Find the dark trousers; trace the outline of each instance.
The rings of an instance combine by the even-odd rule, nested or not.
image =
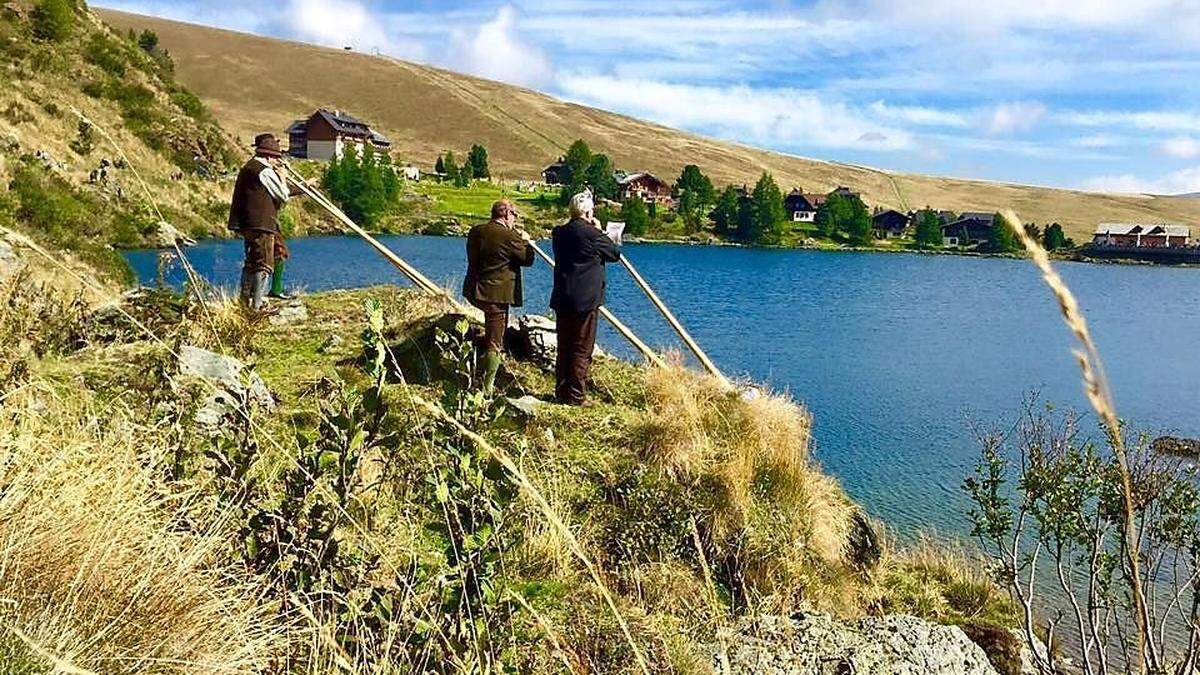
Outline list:
[[[485,351],[503,352],[504,338],[508,322],[508,305],[504,303],[499,303],[471,300],[472,304],[484,313],[484,345]]]
[[[254,230],[249,229],[241,231],[244,241],[245,258],[243,270],[247,273],[265,272],[269,274],[273,272],[277,251],[277,240],[282,241],[274,233],[263,230]]]
[[[598,309],[582,313],[556,312],[557,348],[556,373],[556,398],[558,402],[577,405],[583,403],[586,398],[589,370],[595,345]]]

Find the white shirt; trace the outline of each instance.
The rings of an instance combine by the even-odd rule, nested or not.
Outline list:
[[[259,180],[271,196],[276,202],[283,203],[288,201],[290,194],[285,182],[275,170],[268,160],[262,157],[255,157],[255,159],[264,165],[265,169],[258,174]]]

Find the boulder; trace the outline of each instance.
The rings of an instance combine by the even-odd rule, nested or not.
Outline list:
[[[181,246],[187,246],[194,245],[196,241],[180,231],[174,226],[166,221],[160,220],[157,224],[154,233],[152,243],[156,248],[171,248],[177,244]]]
[[[22,264],[19,256],[10,244],[0,236],[0,282],[2,282],[20,271]]]
[[[268,316],[268,322],[272,325],[284,325],[306,321],[309,318],[306,306],[300,299],[292,299],[273,306],[279,311]]]
[[[719,631],[713,650],[713,665],[717,672],[736,674],[798,675],[997,675],[986,654],[957,627],[936,624],[908,615],[870,617],[854,622],[841,621],[822,614],[801,612],[790,618],[767,616],[743,619],[736,627]]]
[[[210,385],[200,391],[200,403],[194,419],[199,425],[212,429],[218,428],[225,417],[245,401],[257,404],[271,411],[276,408],[275,400],[262,378],[238,359],[186,344],[180,347],[178,362],[180,378],[196,378]]]
[[[555,364],[556,356],[557,337],[555,321],[540,315],[526,314],[517,318],[515,322],[511,321],[505,335],[506,349],[512,356],[521,360],[533,362],[543,369],[552,370]]]

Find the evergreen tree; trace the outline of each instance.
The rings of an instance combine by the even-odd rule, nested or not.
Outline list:
[[[1017,250],[1018,246],[1015,234],[1010,223],[1001,214],[995,213],[993,219],[993,223],[989,234],[989,238],[987,246],[989,251],[998,253],[1011,252]]]
[[[438,155],[435,165],[435,173],[441,175],[445,175],[445,165],[443,155]]]
[[[645,234],[649,228],[650,222],[650,217],[645,203],[640,197],[634,196],[626,200],[622,206],[622,218],[625,223],[625,232],[633,236],[639,236]]]
[[[593,155],[587,144],[582,140],[576,140],[569,148],[563,160],[565,176],[560,196],[561,203],[566,204],[573,195],[583,190],[587,184],[588,170],[591,165]]]
[[[815,216],[815,225],[818,233],[827,238],[831,238],[844,231],[852,214],[853,209],[849,199],[840,193],[830,193],[822,204],[818,206],[817,212]]]
[[[739,201],[739,193],[733,185],[727,185],[716,200],[715,206],[712,212],[712,216],[717,233],[725,235],[735,231],[737,226],[737,213]]]
[[[1046,229],[1043,235],[1043,245],[1047,250],[1053,251],[1068,247],[1066,246],[1068,241],[1060,224],[1056,223],[1051,223]]]
[[[715,191],[711,180],[701,172],[698,166],[689,164],[684,167],[674,187],[674,193],[678,203],[678,213],[683,218],[687,231],[694,232],[698,230],[715,198]]]
[[[736,216],[736,230],[738,238],[745,242],[749,242],[753,241],[754,225],[754,211],[752,199],[739,197],[738,202]]]
[[[140,48],[144,51],[150,54],[154,54],[158,48],[159,40],[155,32],[145,28],[138,37],[137,42]]]
[[[784,209],[782,192],[769,173],[764,172],[756,184],[750,198],[750,229],[747,240],[757,244],[777,244],[781,239],[786,215]]]
[[[923,248],[933,248],[941,246],[943,240],[941,230],[941,223],[936,213],[928,207],[918,214],[915,236],[916,246]]]
[[[75,20],[74,4],[69,0],[42,0],[34,8],[32,19],[34,35],[41,40],[60,42],[69,37],[73,31]]]
[[[456,185],[458,184],[460,171],[452,151],[446,151],[443,162],[443,170],[446,180]]]
[[[488,164],[488,156],[486,148],[480,144],[476,144],[471,147],[468,157],[467,163],[471,168],[471,172],[474,178],[481,179],[490,178],[490,172]]]
[[[615,170],[611,159],[603,152],[592,155],[586,174],[585,183],[590,186],[596,199],[616,199],[619,187],[614,174]]]
[[[1037,241],[1043,238],[1042,230],[1034,223],[1028,223],[1024,225],[1026,233],[1034,240]]]
[[[378,154],[372,147],[366,146],[361,152],[347,151],[342,157],[331,160],[325,169],[322,179],[322,185],[331,197],[352,220],[364,226],[374,226],[395,206],[400,190],[399,181],[387,156]]]
[[[861,199],[851,197],[846,199],[850,211],[844,224],[844,229],[851,242],[856,245],[865,245],[870,243],[872,235],[872,217],[866,206]]]

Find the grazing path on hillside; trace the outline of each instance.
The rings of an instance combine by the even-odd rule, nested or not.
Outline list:
[[[507,121],[516,125],[518,135],[535,147],[556,154],[565,151],[563,144],[533,127],[521,119],[509,113],[502,107],[487,100],[465,86],[444,74],[436,68],[426,68],[419,71],[415,69],[408,63],[396,58],[383,55],[378,55],[381,59],[403,68],[416,76],[424,78],[442,86],[483,115],[502,125]],[[532,137],[522,132],[527,131]]]

